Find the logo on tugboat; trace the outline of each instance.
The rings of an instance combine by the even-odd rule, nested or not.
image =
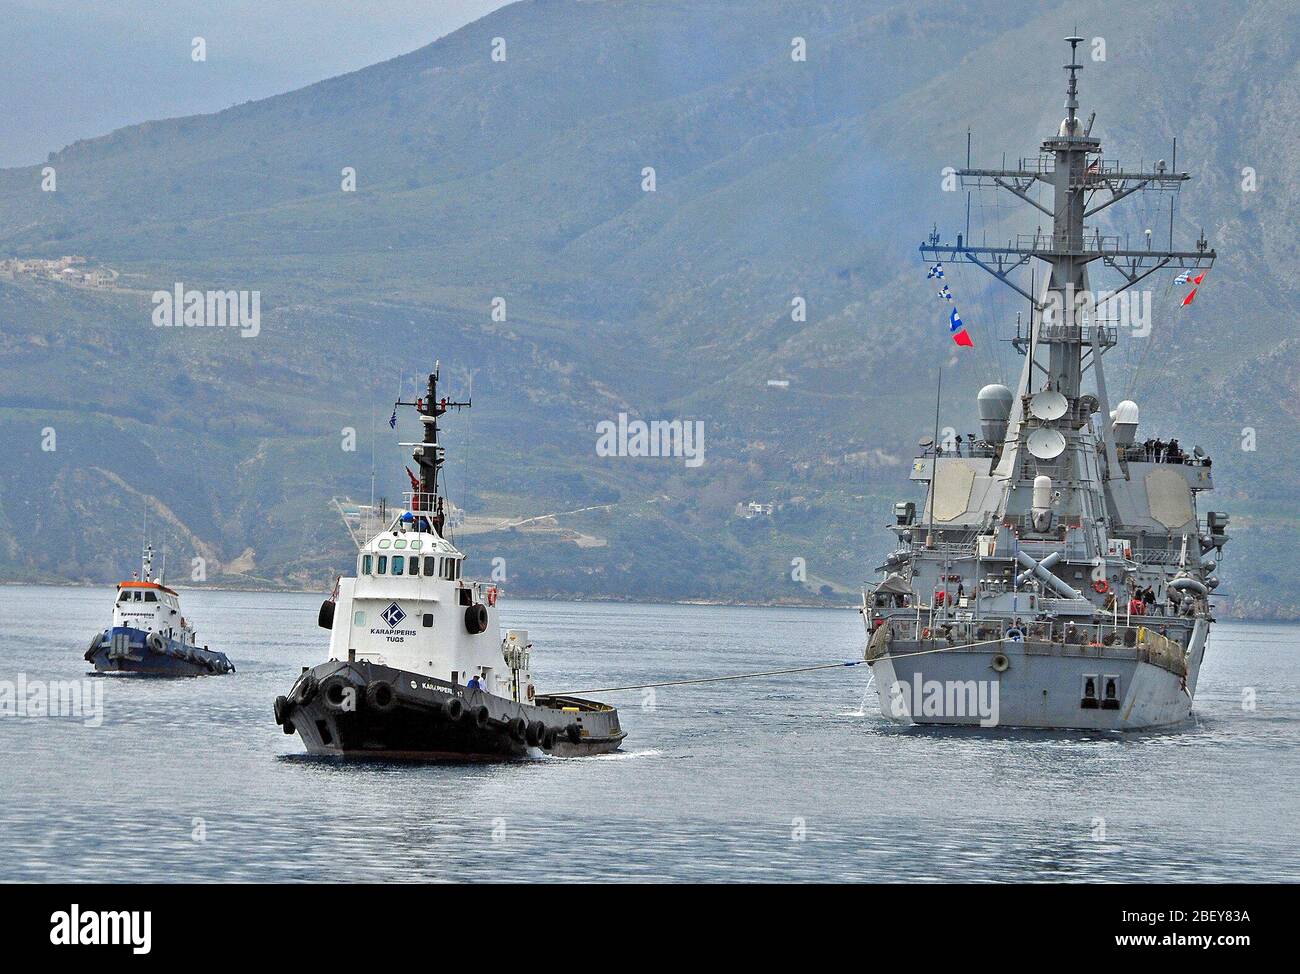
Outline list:
[[[407,613],[394,601],[380,615],[381,619],[385,622],[388,628],[372,628],[369,632],[373,635],[382,635],[390,642],[403,642],[407,636],[417,636],[417,631],[397,628],[403,620],[407,619]]]

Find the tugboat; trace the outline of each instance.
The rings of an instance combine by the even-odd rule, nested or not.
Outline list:
[[[498,761],[540,756],[586,756],[616,751],[625,737],[615,707],[574,697],[537,694],[530,668],[531,645],[526,630],[499,631],[497,587],[462,577],[463,552],[449,539],[448,504],[441,491],[445,449],[438,443],[440,417],[471,405],[438,397],[439,368],[428,375],[427,396],[393,406],[415,409],[424,430],[421,441],[407,444],[420,473],[412,473],[406,506],[378,523],[382,529],[360,545],[355,577],[340,577],[331,598],[322,603],[317,624],[330,631],[330,661],[305,669],[287,695],[274,700],[274,718],[286,734],[298,733],[310,754],[388,760],[447,761]]]
[[[1078,116],[1078,37],[1071,37],[1065,119],[1035,155],[1011,169],[959,169],[964,185],[1007,190],[1050,216],[1053,226],[1002,247],[973,246],[960,235],[948,246],[934,232],[919,249],[938,279],[945,263],[974,263],[1030,302],[1029,330],[1012,341],[1025,358],[1017,392],[993,383],[977,394],[981,436],[940,443],[937,405],[934,437],[924,437],[910,477],[927,489],[921,516],[911,500],[894,505],[898,546],[879,569],[886,577],[864,593],[862,611],[868,634],[867,651],[883,716],[902,723],[1136,731],[1177,725],[1189,718],[1213,614],[1210,600],[1230,518],[1215,511],[1198,518],[1196,496],[1212,489],[1211,460],[1199,447],[1185,453],[1176,439],[1138,441],[1139,406],[1129,399],[1110,406],[1102,356],[1118,342],[1117,328],[1090,304],[1088,265],[1098,261],[1123,276],[1117,296],[1157,271],[1180,272],[1172,284],[1199,284],[1216,257],[1202,235],[1193,250],[1174,250],[1172,204],[1168,248],[1130,246],[1084,222],[1134,191],[1176,191],[1189,174],[1160,160],[1151,171],[1131,171],[1101,156],[1101,143]],[[1049,268],[1042,290],[1025,290],[1008,275],[1036,258]],[[1053,199],[1042,205],[1031,194],[1037,184],[1049,188]]]
[[[225,654],[198,646],[196,631],[181,613],[178,593],[152,578],[153,547],[146,544],[142,558],[142,568],[133,580],[117,583],[112,628],[96,633],[83,657],[100,672],[131,673],[161,676],[225,675],[235,669]]]

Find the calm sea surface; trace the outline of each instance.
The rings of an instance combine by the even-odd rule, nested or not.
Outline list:
[[[894,727],[876,715],[865,666],[735,682],[611,694],[629,735],[619,755],[492,766],[353,765],[305,757],[299,739],[283,735],[271,717],[273,697],[288,690],[301,666],[323,660],[327,635],[314,626],[319,597],[192,591],[182,597],[202,641],[231,655],[237,675],[186,680],[86,677],[83,648],[110,617],[111,590],[3,586],[0,590],[0,681],[90,680],[103,686],[102,725],[76,717],[0,716],[0,880],[111,881],[830,880],[1251,881],[1300,879],[1295,823],[1300,817],[1300,627],[1220,623],[1213,633],[1191,724],[1175,734],[1103,735],[920,730]],[[507,601],[505,623],[530,630],[540,690],[565,690],[718,675],[860,657],[861,627],[851,611]]]

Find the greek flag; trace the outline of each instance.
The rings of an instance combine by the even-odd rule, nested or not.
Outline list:
[[[395,429],[397,423],[397,419],[396,406],[394,406],[392,414],[389,421],[390,428]]]
[[[937,278],[942,280],[944,277],[944,273],[941,264],[934,264],[927,274],[927,279]]]

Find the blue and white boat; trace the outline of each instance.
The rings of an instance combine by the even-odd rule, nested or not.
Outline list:
[[[83,657],[101,672],[135,673],[160,676],[185,676],[218,675],[233,672],[235,668],[226,655],[197,644],[196,630],[181,613],[178,593],[152,578],[153,546],[146,545],[139,577],[118,583],[111,627],[94,635]]]

